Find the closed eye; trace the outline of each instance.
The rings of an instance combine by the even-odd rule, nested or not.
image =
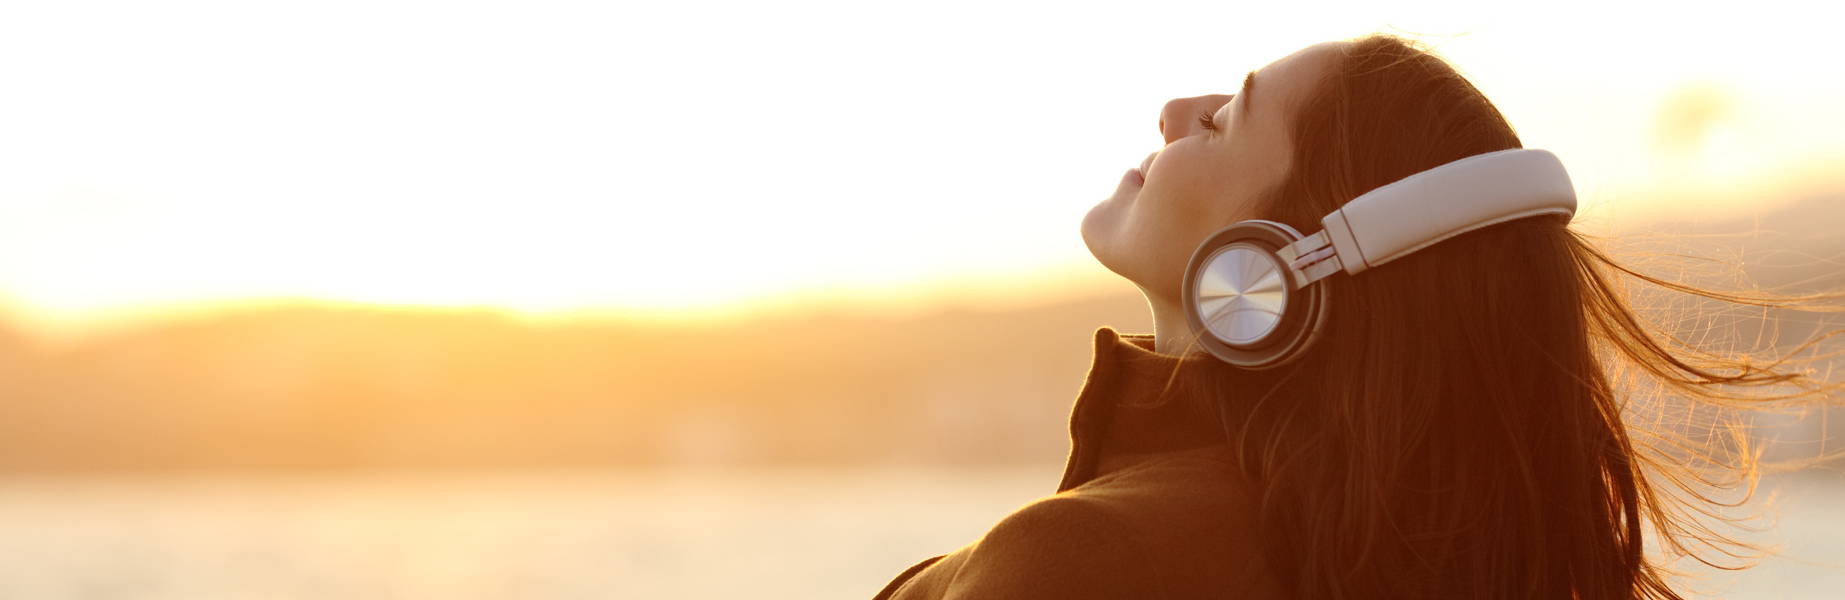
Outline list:
[[[1199,122],[1201,127],[1209,131],[1217,131],[1218,129],[1214,122],[1214,114],[1210,112],[1200,113]]]

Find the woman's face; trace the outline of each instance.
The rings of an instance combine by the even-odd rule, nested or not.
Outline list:
[[[1289,171],[1291,159],[1290,108],[1304,98],[1320,74],[1331,68],[1343,42],[1330,42],[1308,47],[1250,73],[1240,93],[1180,98],[1165,103],[1158,124],[1166,145],[1123,176],[1113,195],[1090,210],[1082,222],[1082,236],[1090,251],[1104,266],[1138,284],[1149,297],[1177,303],[1186,265],[1194,249],[1211,233],[1234,222],[1255,217],[1253,203],[1261,193],[1279,184]]]

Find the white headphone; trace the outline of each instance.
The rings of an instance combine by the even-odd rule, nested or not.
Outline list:
[[[1463,158],[1410,176],[1367,192],[1321,219],[1322,231],[1306,237],[1286,224],[1263,220],[1244,220],[1210,234],[1192,255],[1182,289],[1187,319],[1200,344],[1219,359],[1241,367],[1256,369],[1275,367],[1297,358],[1319,336],[1329,305],[1325,285],[1312,285],[1340,270],[1354,275],[1460,234],[1502,222],[1546,214],[1573,215],[1577,203],[1571,181],[1555,154],[1539,149],[1507,149]]]

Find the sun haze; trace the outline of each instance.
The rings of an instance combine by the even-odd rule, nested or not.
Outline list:
[[[1588,227],[1649,219],[1668,201],[1675,214],[1741,214],[1818,184],[1845,155],[1845,84],[1830,73],[1829,21],[1716,11],[1651,12],[1607,3],[1529,7],[1449,3],[1241,8],[1218,2],[1083,8],[931,4],[739,3],[729,5],[556,3],[516,10],[432,2],[111,4],[70,2],[7,9],[0,23],[0,161],[0,305],[31,322],[79,325],[114,315],[206,304],[295,299],[431,306],[488,306],[540,315],[607,311],[688,318],[823,301],[909,311],[954,302],[1019,302],[1120,284],[1085,253],[1077,223],[1123,172],[1161,144],[1154,120],[1165,98],[1233,90],[1244,72],[1311,42],[1382,31],[1421,36],[1465,71],[1521,131],[1527,145],[1557,151],[1577,181]]]

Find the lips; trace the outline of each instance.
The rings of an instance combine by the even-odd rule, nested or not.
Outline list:
[[[1159,153],[1156,151],[1151,153],[1146,157],[1138,168],[1139,171],[1144,179],[1153,160]]]

